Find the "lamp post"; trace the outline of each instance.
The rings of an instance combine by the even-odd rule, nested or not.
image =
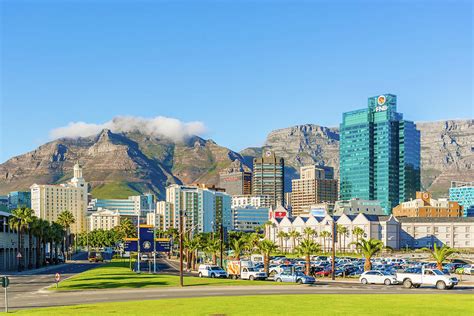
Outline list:
[[[223,252],[224,236],[223,225],[221,220],[220,227],[220,266],[223,267]]]
[[[137,272],[140,273],[140,267],[141,263],[140,256],[140,209],[138,212],[138,218],[137,216],[138,221],[137,223],[138,231],[137,235],[138,239],[137,244]]]
[[[183,273],[183,240],[184,234],[183,223],[184,219],[186,216],[186,212],[182,210],[180,210],[179,230],[179,241],[180,261],[180,286],[182,287],[184,286]]]

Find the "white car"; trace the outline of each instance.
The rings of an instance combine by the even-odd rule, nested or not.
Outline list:
[[[200,265],[198,271],[198,276],[201,277],[220,278],[227,278],[227,273],[220,267],[216,265]]]
[[[474,274],[474,264],[468,264],[470,265],[465,265],[464,268],[464,274],[470,274],[470,275]]]
[[[359,276],[359,281],[363,284],[384,284],[386,285],[397,284],[398,282],[395,275],[393,275],[387,272],[371,270],[372,271],[367,271],[361,274],[360,278]]]
[[[458,284],[459,280],[455,277],[450,276],[445,274],[441,271],[437,269],[422,269],[421,272],[423,273],[397,273],[397,280],[402,283],[405,288],[409,288],[413,287],[418,288],[422,285],[434,285],[437,289],[442,290],[447,289],[451,289]]]

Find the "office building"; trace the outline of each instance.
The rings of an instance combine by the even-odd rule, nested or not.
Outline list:
[[[30,208],[31,208],[31,192],[29,191],[24,192],[22,191],[13,191],[8,194],[8,209],[11,210],[23,207]]]
[[[449,190],[449,198],[451,201],[455,201],[459,203],[463,207],[464,211],[464,216],[474,216],[474,182],[469,182],[453,181]]]
[[[323,203],[335,203],[338,197],[338,181],[333,179],[327,179],[325,175],[325,169],[312,165],[310,166],[305,166],[300,168],[300,179],[292,179],[291,205],[292,215],[295,216],[308,212],[312,205]]]
[[[140,211],[143,213],[152,212],[155,210],[155,199],[154,194],[146,194],[134,196],[130,196],[126,199],[93,199],[89,202],[88,209],[89,212],[93,212],[99,209],[99,208],[117,211],[119,212],[121,216],[137,216]]]
[[[193,233],[202,233],[218,231],[222,225],[224,229],[231,229],[232,224],[231,201],[231,196],[223,192],[214,190],[200,186],[187,186],[174,184],[166,188],[166,202],[171,203],[171,226],[175,228],[179,228],[180,213],[186,215],[184,219],[184,224],[186,228]]]
[[[235,195],[250,195],[252,192],[251,187],[252,177],[252,173],[248,171],[237,171],[231,172],[225,171],[220,173],[219,178],[219,187],[223,188],[227,194],[234,196]]]
[[[253,161],[253,171],[252,186],[253,196],[269,195],[271,198],[273,208],[279,205],[284,205],[284,159],[277,157],[272,151],[266,151],[261,158],[255,158]]]
[[[415,198],[415,193],[420,190],[420,133],[413,122],[404,120],[402,114],[396,112],[397,100],[396,95],[387,94],[368,98],[368,108],[350,112],[343,113],[343,121],[340,126],[340,200],[348,200],[355,198],[366,200],[379,200],[386,214],[390,214],[391,210],[400,203]]]
[[[399,217],[459,217],[463,216],[463,208],[458,202],[450,201],[446,199],[433,199],[431,193],[427,192],[416,192],[416,199],[406,202],[404,202],[394,208],[392,212],[393,215]]]
[[[344,214],[349,215],[357,215],[360,213],[368,215],[385,215],[385,212],[382,207],[380,201],[375,201],[363,200],[356,198],[348,200],[340,200],[335,202],[334,209],[334,215],[339,216]]]
[[[115,227],[120,225],[120,214],[118,211],[114,211],[100,208],[95,212],[91,214],[88,218],[89,222],[89,227],[90,231],[101,229],[102,230],[110,230]]]
[[[267,195],[260,196],[242,195],[240,196],[232,196],[232,208],[242,207],[253,206],[251,207],[262,208],[268,208],[271,206],[272,202],[272,197]]]
[[[0,195],[0,211],[7,212],[9,211],[8,204],[8,195]]]
[[[71,232],[75,234],[82,232],[86,230],[86,216],[88,201],[88,185],[82,176],[82,168],[77,162],[74,166],[74,177],[67,183],[56,185],[45,185],[33,184],[31,187],[31,207],[34,211],[37,217],[43,219],[50,221],[48,222],[56,221],[60,213],[67,210],[71,212],[76,222],[71,225]]]
[[[269,219],[269,208],[261,208],[249,206],[246,207],[232,208],[232,229],[235,231],[254,232],[256,228],[264,225]]]

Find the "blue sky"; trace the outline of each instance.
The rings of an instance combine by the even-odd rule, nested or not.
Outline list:
[[[1,4],[1,92],[0,161],[33,149],[50,139],[51,130],[78,121],[101,124],[119,115],[146,117],[167,116],[187,122],[200,120],[207,127],[204,136],[235,150],[262,144],[268,132],[275,129],[308,123],[330,126],[338,126],[343,112],[365,107],[367,97],[387,92],[398,94],[398,108],[408,120],[423,121],[474,117],[473,92],[473,64],[472,4],[468,1],[229,1],[15,1],[3,0]]]

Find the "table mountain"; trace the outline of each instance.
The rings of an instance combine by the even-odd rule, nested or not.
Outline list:
[[[4,194],[12,190],[24,190],[34,183],[60,183],[72,177],[72,168],[77,160],[84,166],[84,178],[91,184],[93,196],[102,198],[123,197],[140,192],[152,191],[163,199],[165,186],[172,183],[183,183],[188,184],[198,182],[213,184],[218,184],[218,171],[227,167],[235,160],[244,161],[240,155],[226,148],[220,146],[211,140],[205,140],[196,136],[191,137],[182,142],[176,142],[147,135],[138,132],[122,133],[114,133],[109,130],[103,130],[100,134],[91,137],[58,139],[41,146],[31,152],[15,157],[0,165],[0,193]]]

